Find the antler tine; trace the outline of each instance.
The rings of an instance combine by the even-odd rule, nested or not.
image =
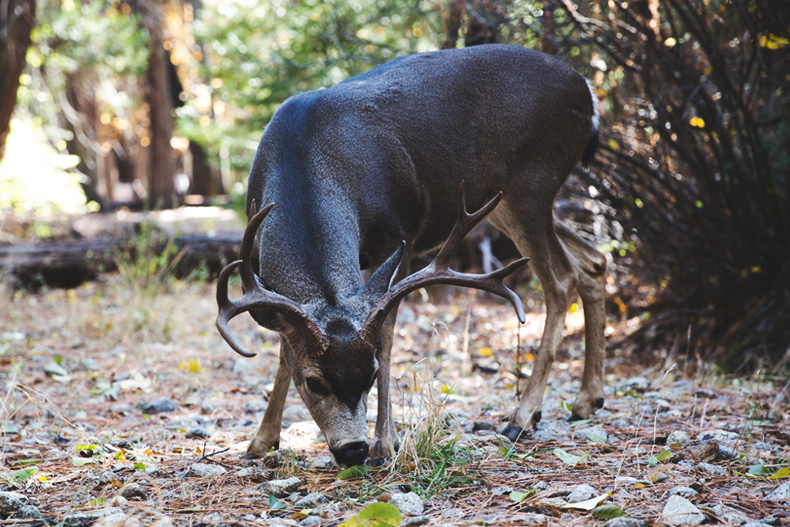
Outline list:
[[[255,212],[256,206],[254,199],[250,208],[251,217],[246,228],[239,253],[240,259],[229,264],[222,270],[218,279],[216,297],[219,310],[216,322],[217,329],[229,345],[239,354],[246,357],[253,357],[257,354],[246,350],[229,328],[229,321],[239,314],[255,309],[271,309],[298,330],[300,336],[307,338],[312,346],[322,350],[326,349],[328,342],[317,327],[299,305],[290,299],[273,291],[266,290],[255,274],[251,264],[251,255],[255,237],[262,222],[274,204],[269,204],[260,211]],[[243,297],[236,301],[230,300],[228,294],[228,283],[231,273],[239,266],[244,292]],[[270,329],[282,330],[278,317],[272,317]]]
[[[274,202],[268,205],[256,213],[256,202],[253,198],[251,202],[250,211],[251,217],[245,230],[239,252],[239,257],[244,263],[240,270],[242,280],[242,284],[245,291],[253,289],[257,286],[257,282],[251,262],[251,256],[254,245],[254,241],[261,224],[274,205]]]
[[[501,199],[501,192],[477,211],[471,214],[466,211],[463,182],[460,187],[457,220],[445,243],[433,261],[426,267],[395,284],[387,291],[370,313],[361,331],[366,338],[373,339],[390,312],[400,300],[415,290],[428,285],[445,284],[462,286],[484,290],[509,300],[515,309],[520,322],[524,323],[525,317],[521,300],[516,293],[503,284],[503,280],[528,263],[529,258],[521,258],[496,271],[484,274],[461,273],[450,269],[449,262],[465,236],[494,209]]]

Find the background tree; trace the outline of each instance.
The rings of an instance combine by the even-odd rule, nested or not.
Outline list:
[[[35,0],[8,0],[0,4],[0,161],[3,156],[12,113],[16,103],[16,95],[19,85],[19,77],[26,63],[25,59],[35,18]]]

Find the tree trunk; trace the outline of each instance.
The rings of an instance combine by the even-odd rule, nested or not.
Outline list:
[[[16,102],[16,96],[19,85],[19,77],[26,63],[26,54],[30,41],[30,34],[35,20],[35,0],[7,0],[0,3],[0,161],[3,156],[11,118]]]
[[[148,199],[150,207],[159,208],[169,208],[173,206],[175,195],[174,179],[176,168],[170,142],[173,134],[173,110],[171,86],[168,70],[169,57],[163,46],[161,23],[157,2],[148,0],[141,3],[142,21],[150,36],[150,54],[147,75],[147,98],[150,108],[150,132],[148,176]]]

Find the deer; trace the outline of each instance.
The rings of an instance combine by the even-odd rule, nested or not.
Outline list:
[[[428,285],[447,284],[486,291],[510,301],[521,323],[526,319],[520,297],[502,281],[530,261],[544,293],[545,325],[533,369],[520,400],[500,433],[514,442],[540,420],[543,395],[564,326],[565,315],[578,290],[584,312],[586,346],[581,387],[573,403],[571,419],[589,418],[603,403],[606,257],[554,216],[553,201],[575,165],[589,163],[597,149],[599,121],[598,102],[590,82],[558,58],[519,46],[495,44],[404,55],[326,89],[295,94],[279,107],[264,130],[249,173],[246,210],[249,219],[237,259],[222,270],[217,283],[217,330],[239,355],[253,357],[229,327],[229,320],[247,311],[258,324],[281,335],[279,364],[262,421],[244,456],[257,459],[279,445],[284,404],[291,380],[322,433],[339,466],[378,465],[393,457],[399,446],[390,397],[390,358],[398,304],[411,293]],[[490,273],[461,273],[450,268],[453,255],[467,234],[485,219],[511,239],[523,257]],[[367,399],[374,382],[377,386],[377,411],[373,441],[368,441]],[[440,248],[430,265],[410,274],[411,258]],[[239,269],[243,296],[231,301],[228,290],[229,276]],[[257,266],[253,268],[255,237],[259,236]]]

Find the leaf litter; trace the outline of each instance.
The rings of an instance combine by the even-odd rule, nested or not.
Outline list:
[[[294,389],[290,389],[279,450],[260,460],[240,460],[260,422],[278,361],[277,335],[240,321],[238,332],[260,355],[252,361],[236,356],[214,331],[215,309],[213,283],[172,283],[149,320],[167,320],[167,328],[141,328],[128,292],[108,278],[73,290],[7,294],[14,299],[0,314],[1,450],[0,496],[26,504],[4,509],[0,524],[53,525],[127,524],[180,525],[515,525],[554,523],[596,525],[621,515],[652,524],[671,522],[665,509],[669,497],[683,488],[708,525],[736,525],[759,520],[776,526],[790,525],[790,426],[787,379],[767,378],[737,379],[715,376],[710,367],[642,363],[628,350],[614,349],[606,354],[606,406],[588,421],[571,424],[564,421],[581,379],[583,344],[579,311],[571,313],[545,397],[542,422],[515,446],[498,434],[534,361],[544,317],[538,308],[520,329],[509,309],[475,293],[457,294],[451,302],[435,305],[415,300],[402,305],[393,352],[394,415],[400,429],[401,449],[389,466],[343,471],[333,464],[320,432],[310,420]],[[420,517],[397,516],[388,508],[366,508],[412,491],[425,505]],[[266,492],[268,482],[296,475],[303,483],[297,491],[280,499]],[[590,485],[596,493],[572,503],[566,500],[581,485]],[[679,430],[691,437],[690,445],[667,444],[668,435]],[[304,507],[295,504],[313,493],[323,498]],[[376,397],[370,397],[369,419],[372,433]],[[621,323],[611,323],[609,333],[626,331]],[[66,372],[53,375],[53,361]]]

